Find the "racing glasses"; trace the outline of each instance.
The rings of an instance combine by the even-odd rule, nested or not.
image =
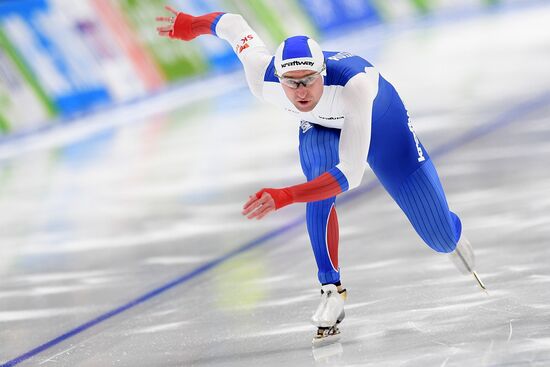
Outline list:
[[[327,66],[323,65],[323,67],[320,71],[315,73],[299,79],[281,76],[276,73],[275,72],[275,76],[279,79],[281,83],[293,89],[297,89],[301,85],[307,87],[313,84],[319,77],[323,73]]]

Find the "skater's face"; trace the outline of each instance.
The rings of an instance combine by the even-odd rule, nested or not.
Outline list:
[[[307,112],[313,110],[319,101],[323,93],[323,77],[318,73],[308,70],[297,70],[295,71],[285,73],[281,79],[281,85],[287,97],[300,112]]]

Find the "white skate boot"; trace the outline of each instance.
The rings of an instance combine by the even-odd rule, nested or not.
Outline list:
[[[347,292],[344,288],[340,293],[334,284],[323,285],[321,289],[321,301],[311,320],[314,325],[318,327],[317,332],[312,341],[315,346],[338,340],[340,332],[337,325],[344,319],[345,315],[344,308],[344,304],[347,297]]]
[[[475,270],[475,256],[471,245],[467,238],[463,235],[462,235],[456,247],[455,251],[451,252],[450,256],[456,267],[464,274],[473,274],[477,282],[482,289],[486,291],[486,287],[480,279]]]

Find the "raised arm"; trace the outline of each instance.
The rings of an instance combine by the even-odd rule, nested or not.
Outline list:
[[[373,68],[364,73],[358,74],[349,81],[344,88],[342,96],[345,102],[345,122],[340,135],[339,152],[339,164],[309,182],[280,189],[267,188],[261,190],[251,197],[243,207],[243,214],[250,218],[261,219],[270,212],[296,202],[309,202],[323,200],[337,195],[348,190],[359,186],[364,173],[370,142],[373,103],[378,91],[378,74]]]
[[[211,13],[200,16],[193,16],[173,9],[167,6],[167,10],[172,13],[173,17],[157,17],[156,20],[166,24],[157,28],[158,35],[189,41],[201,35],[210,34],[226,40],[231,46],[243,65],[246,77],[250,90],[256,97],[263,99],[262,94],[264,75],[272,56],[264,43],[257,34],[240,15],[220,12]]]

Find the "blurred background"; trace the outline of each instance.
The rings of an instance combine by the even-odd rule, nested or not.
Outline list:
[[[0,0],[0,366],[49,364],[72,366],[220,365],[225,366],[317,365],[482,366],[549,365],[550,335],[550,251],[550,0]],[[354,52],[370,61],[400,91],[417,133],[436,164],[452,208],[461,215],[466,233],[477,250],[479,274],[490,289],[491,298],[481,293],[471,279],[459,275],[451,263],[426,247],[368,169],[362,186],[338,198],[342,274],[351,293],[342,344],[324,356],[312,353],[310,341],[314,331],[308,320],[319,299],[316,269],[305,228],[303,204],[292,205],[261,221],[246,221],[239,213],[247,196],[263,187],[279,187],[304,182],[297,153],[298,123],[281,111],[257,101],[248,90],[239,61],[225,41],[205,35],[189,43],[157,37],[155,17],[166,14],[164,4],[194,14],[218,11],[241,13],[272,50],[286,37],[300,32],[316,38],[325,50]]]
[[[477,12],[489,12],[501,7],[537,2],[526,0],[473,0],[463,1],[441,0],[287,0],[278,2],[266,0],[195,0],[183,1],[145,0],[85,0],[74,2],[63,0],[1,0],[0,5],[0,132],[2,137],[32,131],[54,124],[68,124],[77,116],[142,98],[175,85],[238,69],[239,63],[230,46],[211,38],[203,37],[184,46],[156,36],[154,16],[163,13],[163,5],[167,4],[192,14],[201,14],[219,10],[242,13],[270,47],[276,47],[284,38],[297,33],[307,34],[322,41],[337,35],[367,27],[376,27],[382,24],[403,25],[419,19],[438,17],[456,18]]]

